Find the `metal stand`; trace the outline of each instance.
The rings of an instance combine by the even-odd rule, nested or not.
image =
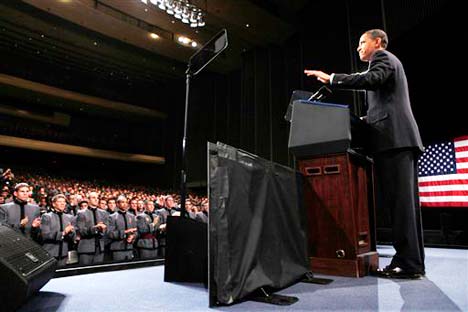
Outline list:
[[[315,278],[312,272],[307,272],[301,282],[306,283],[319,284],[324,285],[329,284],[334,281],[331,279],[319,278]]]
[[[256,291],[255,293],[248,297],[248,300],[265,303],[284,306],[291,305],[295,303],[299,300],[297,297],[280,295],[276,294],[271,294],[267,293],[263,287]]]
[[[188,115],[189,99],[190,79],[197,74],[221,53],[228,45],[227,32],[225,28],[212,37],[212,38],[190,58],[187,68],[186,75],[186,94],[185,101],[184,124],[184,130],[182,146],[182,158],[181,181],[181,217],[188,217],[188,213],[185,208],[185,204],[187,191],[187,158],[186,154],[187,142],[187,131]]]
[[[190,80],[192,76],[191,69],[189,63],[186,73],[186,93],[185,100],[184,123],[184,130],[182,144],[182,158],[181,181],[181,197],[180,201],[181,205],[181,217],[188,217],[188,213],[185,208],[186,195],[187,191],[187,162],[186,157],[187,135],[188,113],[189,102],[189,98]]]

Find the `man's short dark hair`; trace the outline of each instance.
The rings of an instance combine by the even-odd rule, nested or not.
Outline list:
[[[367,31],[366,30],[365,34],[368,34],[372,39],[381,38],[381,46],[385,49],[387,48],[388,44],[388,37],[384,30],[378,29],[372,29]]]

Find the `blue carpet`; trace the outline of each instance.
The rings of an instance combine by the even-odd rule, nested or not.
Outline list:
[[[373,277],[351,278],[317,275],[317,277],[331,278],[335,281],[328,285],[298,283],[278,293],[298,297],[300,301],[290,306],[276,306],[248,301],[225,307],[219,307],[210,310],[229,311],[320,311],[324,310],[333,311],[468,311],[468,250],[426,248],[426,259],[427,277],[421,280],[396,280],[378,279]],[[29,300],[19,311],[133,311],[208,311],[208,292],[201,284],[163,283],[164,266],[137,269],[82,275],[53,279],[34,297]],[[394,252],[392,248],[387,246],[379,246],[380,266],[384,266],[389,263]]]

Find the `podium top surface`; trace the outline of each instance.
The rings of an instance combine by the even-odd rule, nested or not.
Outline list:
[[[340,104],[324,102],[313,101],[303,100],[296,100],[292,103],[297,103],[313,105],[327,106],[331,107],[344,108],[349,108],[349,106],[345,104]]]

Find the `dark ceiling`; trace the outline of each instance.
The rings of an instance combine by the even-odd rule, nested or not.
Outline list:
[[[154,82],[158,80],[163,81],[168,78],[183,77],[188,59],[198,48],[221,29],[227,28],[229,38],[229,48],[208,68],[219,73],[227,73],[240,67],[243,52],[257,46],[282,45],[288,38],[306,25],[316,31],[323,31],[323,24],[332,23],[333,12],[324,12],[321,8],[326,2],[330,8],[330,1],[286,0],[194,0],[190,1],[207,12],[206,26],[194,29],[172,17],[151,4],[145,4],[140,0],[9,0],[0,2],[0,51],[35,62],[41,62],[80,72],[86,72],[111,78]],[[388,19],[387,26],[392,29],[392,37],[412,27],[425,17],[431,15],[445,0],[419,0],[415,2],[424,2],[425,10],[412,10],[412,1],[405,0],[393,1],[382,1],[386,15],[399,15],[400,19]],[[182,46],[177,41],[179,34],[188,37],[199,43],[197,48]],[[333,0],[336,6],[351,5],[347,0]],[[161,37],[156,40],[149,37],[149,33],[156,33]]]
[[[191,1],[207,11],[206,27],[194,29],[182,23],[150,4],[145,4],[140,0],[9,0],[0,2],[0,72],[30,80],[111,100],[120,101],[165,111],[158,94],[160,90],[165,90],[167,81],[182,81],[189,58],[197,49],[180,45],[176,40],[179,35],[190,37],[202,45],[221,29],[227,28],[230,47],[207,68],[213,72],[227,73],[241,68],[243,52],[259,46],[281,46],[295,34],[312,39],[319,34],[333,39],[334,31],[347,32],[344,28],[335,29],[334,24],[346,25],[346,21],[337,21],[336,8],[346,7],[349,15],[340,18],[351,20],[383,20],[393,41],[403,35],[439,10],[447,0],[396,0],[370,1],[374,4],[363,11],[364,3],[354,5],[351,0],[316,1],[304,0],[195,0]],[[141,89],[156,91],[153,98],[138,98]],[[153,32],[161,37],[155,40],[148,37]],[[95,92],[89,85],[99,85],[99,92]],[[357,34],[363,29],[349,25]],[[82,79],[91,79],[85,84],[76,83]],[[330,47],[319,47],[324,51],[328,51]],[[352,37],[350,44],[355,45]]]
[[[194,2],[207,11],[206,26],[201,28],[193,29],[150,4],[145,4],[138,0],[14,0],[0,3],[0,48],[16,55],[22,55],[28,58],[80,71],[119,76],[129,76],[141,80],[149,80],[181,77],[185,70],[185,64],[196,49],[180,45],[177,41],[178,35],[184,35],[202,44],[223,28],[227,28],[229,35],[229,49],[211,66],[212,70],[223,73],[239,68],[242,52],[254,46],[273,44],[280,44],[292,34],[295,30],[279,12],[289,12],[304,5],[304,0],[289,1],[293,4],[283,11],[286,1],[207,0]],[[150,32],[158,34],[160,38],[156,40],[149,37]]]

